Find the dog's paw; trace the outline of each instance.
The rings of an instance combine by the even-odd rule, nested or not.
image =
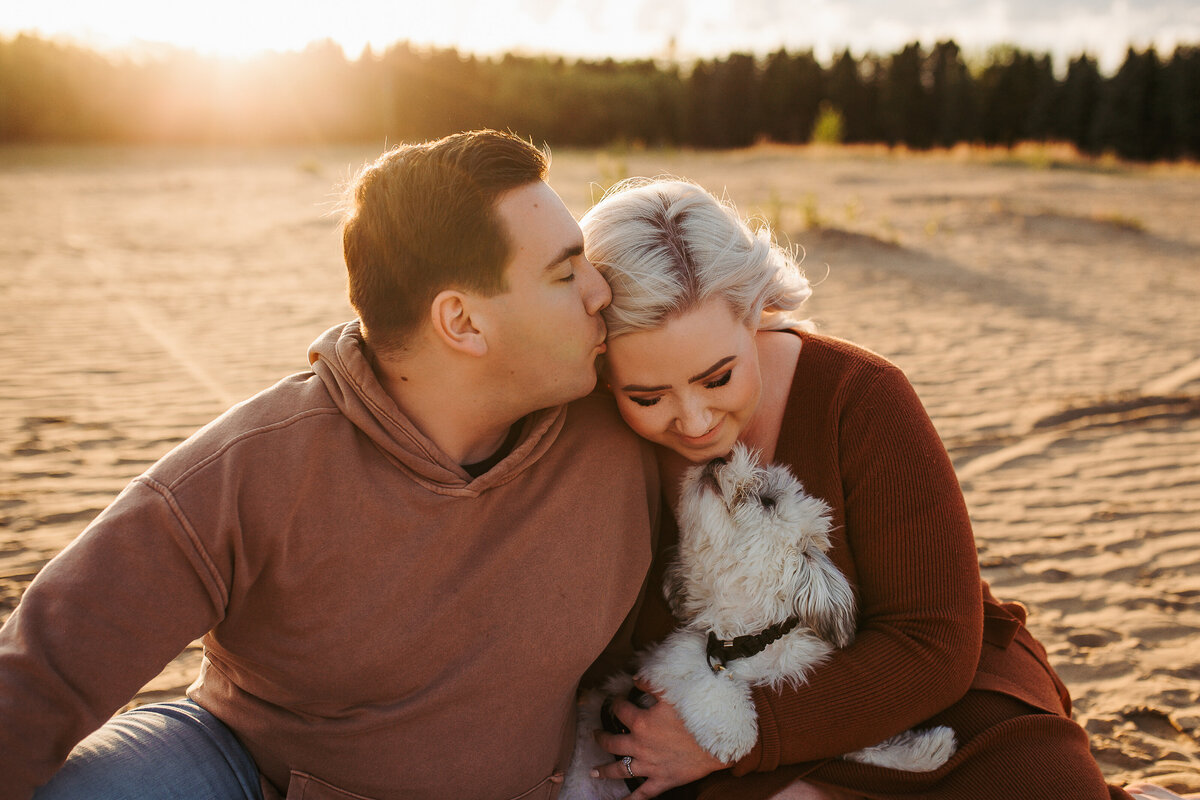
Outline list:
[[[586,735],[590,736],[591,731],[601,729],[600,709],[608,692],[592,689],[581,693],[577,703],[578,740],[582,740]]]
[[[599,779],[590,777],[589,770],[594,764],[587,765],[587,769],[580,770],[573,761],[572,766],[564,776],[564,780],[558,795],[559,800],[618,800],[628,797],[629,791],[624,782],[616,779]],[[594,763],[603,763],[602,759]]]
[[[752,749],[758,738],[757,718],[749,685],[726,674],[710,672],[706,675],[675,692],[664,694],[701,747],[722,762],[732,762],[744,756]]]
[[[634,685],[634,679],[630,674],[622,672],[612,675],[606,679],[603,685],[603,694],[613,696],[626,697]]]
[[[559,796],[560,800],[615,800],[626,797],[629,793],[622,780],[593,779],[590,775],[591,768],[612,760],[613,756],[602,748],[595,740],[593,732],[601,728],[600,708],[607,693],[590,689],[581,695],[578,706],[578,717],[575,747],[570,764],[564,774],[564,780]]]
[[[905,731],[878,744],[846,755],[848,760],[910,772],[931,772],[943,766],[955,753],[957,746],[953,730],[945,726],[938,726],[930,729]]]
[[[674,709],[701,747],[721,761],[733,761],[748,753],[757,740],[757,719],[749,684],[736,678],[728,671],[714,672],[708,662],[704,637],[694,631],[678,630],[644,656],[638,676],[651,684]]]

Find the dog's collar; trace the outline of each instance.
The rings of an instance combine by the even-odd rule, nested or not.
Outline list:
[[[798,616],[793,616],[786,620],[771,626],[757,634],[745,635],[729,640],[719,639],[712,630],[708,634],[706,650],[709,666],[715,673],[725,670],[728,662],[740,658],[750,657],[763,651],[767,646],[793,630],[799,623]]]

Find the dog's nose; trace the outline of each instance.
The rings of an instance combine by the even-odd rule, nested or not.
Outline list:
[[[726,459],[722,457],[717,457],[707,462],[702,470],[704,476],[715,484],[718,470],[727,463]]]

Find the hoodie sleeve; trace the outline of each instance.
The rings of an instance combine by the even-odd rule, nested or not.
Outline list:
[[[645,644],[639,634],[644,625],[645,609],[655,604],[662,578],[661,565],[657,556],[665,527],[674,523],[669,516],[662,513],[662,498],[658,463],[653,449],[645,442],[639,440],[643,477],[649,508],[649,554],[651,561],[636,601],[610,643],[585,673],[580,682],[581,688],[591,688],[599,685],[610,675],[634,668],[634,652]],[[624,560],[628,563],[638,563],[640,554],[630,554]]]
[[[0,630],[0,776],[0,800],[25,800],[55,773],[76,743],[104,723],[188,644],[217,624],[225,604],[224,582],[165,487],[144,476],[134,481],[74,542],[47,565],[27,589],[15,611]]]

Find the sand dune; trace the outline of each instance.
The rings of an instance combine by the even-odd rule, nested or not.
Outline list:
[[[825,332],[858,341],[898,362],[916,384],[955,462],[974,518],[982,567],[998,595],[1027,604],[1031,624],[1070,687],[1100,763],[1112,780],[1152,779],[1179,790],[1200,791],[1200,312],[1200,171],[1073,164],[1037,168],[1011,159],[954,155],[893,157],[879,151],[820,151],[759,148],[731,153],[557,152],[552,180],[574,211],[582,212],[598,187],[626,174],[672,173],[692,177],[774,223],[805,251],[805,267],[819,286],[810,311]],[[372,152],[363,149],[237,151],[28,148],[0,150],[0,339],[5,366],[0,413],[0,617],[9,613],[31,579],[133,476],[226,406],[305,366],[306,345],[325,327],[348,317],[330,187]],[[192,679],[199,656],[193,645],[152,682],[134,702],[178,696]]]

